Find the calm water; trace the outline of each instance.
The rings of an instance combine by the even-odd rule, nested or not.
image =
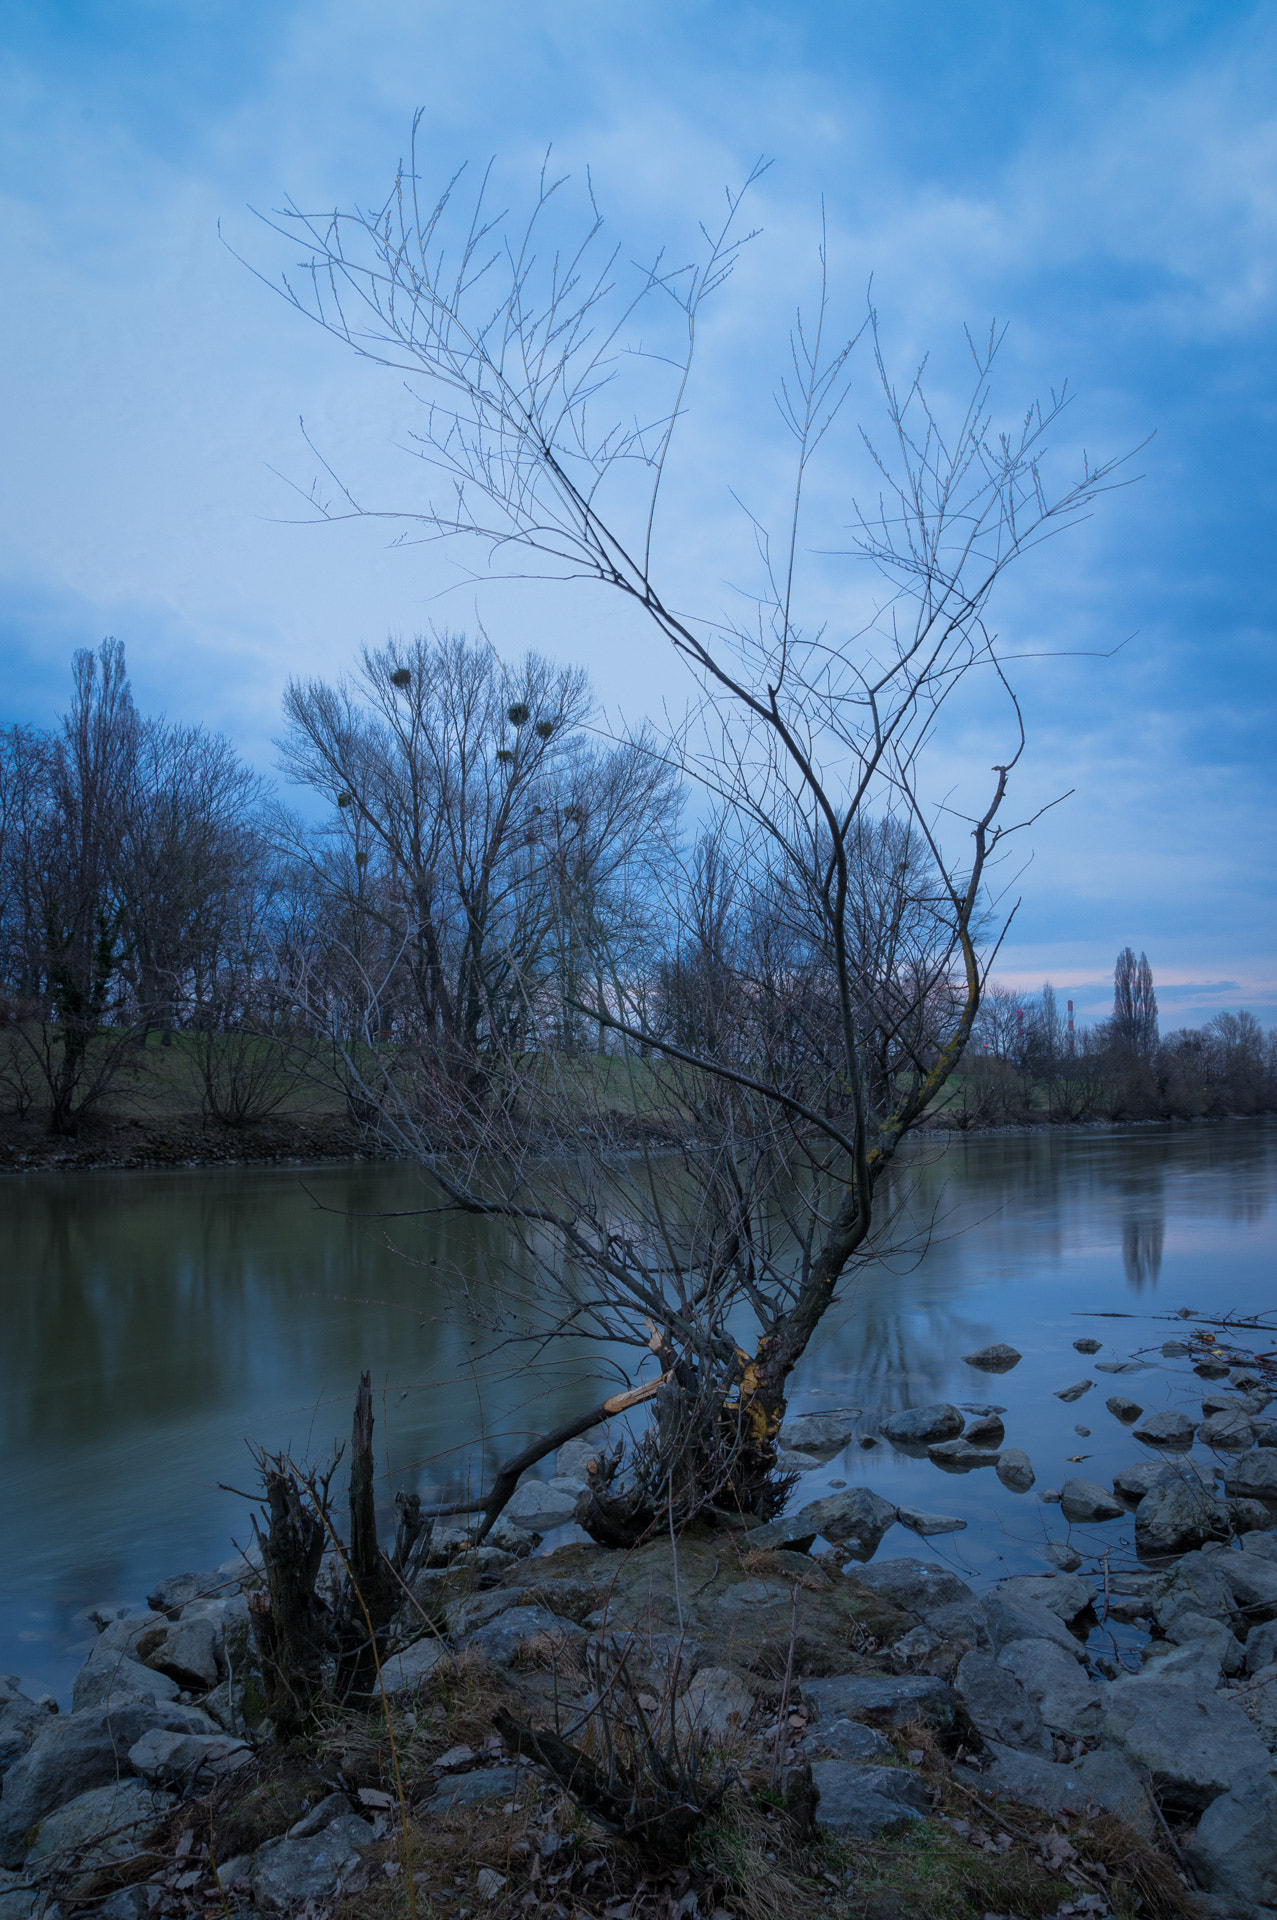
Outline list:
[[[367,1215],[423,1203],[421,1183],[409,1168],[358,1166],[10,1176],[0,1180],[0,1375],[4,1473],[0,1512],[0,1668],[66,1696],[87,1630],[75,1617],[86,1605],[137,1598],[162,1574],[218,1563],[247,1532],[248,1503],[220,1485],[252,1486],[247,1441],[319,1455],[347,1431],[358,1372],[370,1368],[379,1396],[378,1438],[392,1486],[458,1487],[510,1439],[560,1422],[598,1393],[582,1359],[515,1374],[484,1359],[483,1333],[458,1308],[461,1278],[499,1263],[505,1246],[494,1230],[409,1221],[381,1224]],[[860,1407],[866,1431],[889,1409],[936,1399],[1004,1406],[1007,1443],[1029,1451],[1042,1489],[1075,1472],[1105,1484],[1140,1448],[1103,1408],[1108,1393],[1127,1390],[1148,1409],[1196,1402],[1202,1384],[1181,1360],[1110,1382],[1067,1406],[1051,1392],[1091,1371],[1070,1342],[1085,1333],[1106,1341],[1105,1360],[1160,1346],[1176,1309],[1252,1312],[1277,1308],[1277,1125],[1245,1124],[976,1140],[915,1151],[896,1182],[907,1245],[864,1273],[795,1382],[794,1407]],[[802,1482],[803,1499],[863,1479],[892,1498],[968,1519],[967,1531],[923,1541],[894,1528],[878,1553],[932,1553],[979,1580],[1041,1565],[1040,1544],[1064,1532],[1059,1510],[1002,1489],[991,1469],[956,1477],[922,1460],[857,1447]],[[1025,1359],[1004,1376],[978,1375],[959,1356],[993,1340],[1009,1340]],[[1130,1541],[1128,1524],[1094,1530],[1105,1546]],[[486,1444],[468,1455],[478,1394]]]

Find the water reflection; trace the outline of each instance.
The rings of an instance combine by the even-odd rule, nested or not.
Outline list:
[[[11,1176],[0,1187],[0,1442],[4,1449],[4,1565],[0,1569],[0,1667],[64,1689],[76,1662],[73,1614],[87,1602],[136,1596],[158,1575],[221,1559],[246,1510],[217,1484],[244,1482],[244,1437],[317,1455],[347,1428],[354,1382],[365,1367],[376,1382],[384,1494],[403,1482],[441,1490],[478,1479],[511,1441],[566,1419],[612,1378],[606,1357],[574,1347],[513,1368],[466,1310],[465,1284],[498,1274],[527,1285],[494,1222],[396,1221],[394,1246],[375,1213],[422,1204],[422,1184],[411,1168],[363,1167]],[[1044,1486],[1081,1450],[1094,1479],[1128,1462],[1134,1442],[1103,1427],[1102,1391],[1082,1405],[1095,1438],[1078,1441],[1078,1412],[1053,1397],[1081,1369],[1070,1342],[1079,1334],[1160,1345],[1162,1327],[1094,1316],[1271,1306],[1277,1127],[1249,1122],[1213,1127],[995,1137],[912,1148],[890,1178],[891,1234],[826,1325],[796,1385],[796,1404],[863,1407],[866,1428],[892,1408],[940,1398],[1007,1405],[1008,1441],[1032,1452]],[[969,1516],[969,1531],[936,1547],[974,1562],[1027,1553],[1047,1510],[1001,1492],[987,1471],[955,1483],[924,1462],[854,1449],[831,1473],[873,1478],[895,1497]],[[1013,1374],[988,1378],[966,1366],[961,1355],[1004,1338],[1026,1356]],[[1169,1373],[1140,1376],[1144,1404],[1162,1404],[1181,1390]],[[881,1551],[920,1551],[910,1535]]]

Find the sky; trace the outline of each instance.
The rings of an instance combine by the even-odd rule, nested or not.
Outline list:
[[[346,672],[360,646],[439,624],[487,634],[511,658],[531,646],[587,667],[608,720],[627,723],[687,699],[679,664],[601,589],[474,576],[475,556],[392,540],[384,521],[315,525],[300,496],[315,472],[309,441],[371,502],[416,505],[422,471],[403,451],[415,417],[402,384],[307,325],[263,286],[298,258],[252,211],[380,204],[421,108],[420,170],[441,184],[463,163],[492,169],[501,203],[525,204],[544,157],[593,192],[627,262],[666,247],[681,260],[760,156],[772,162],[746,208],[758,236],[707,314],[656,551],[674,593],[712,619],[749,580],[749,513],[783,514],[788,457],[773,404],[796,307],[812,311],[823,218],[834,310],[852,331],[871,283],[891,367],[905,376],[926,352],[941,410],[961,396],[964,331],[1006,325],[994,396],[999,421],[1067,380],[1073,398],[1056,437],[1058,461],[1130,453],[1129,486],[1106,496],[1086,524],[1018,565],[994,611],[1028,727],[1014,795],[1024,817],[1066,792],[1025,834],[1007,885],[1020,904],[997,961],[999,977],[1030,990],[1049,977],[1085,1018],[1106,1011],[1116,950],[1129,943],[1152,961],[1165,1029],[1243,1005],[1277,1022],[1274,887],[1277,481],[1277,5],[1067,0],[786,0],[786,4],[601,0],[359,1],[9,0],[0,14],[0,213],[7,294],[0,306],[0,720],[48,725],[66,700],[71,652],[113,634],[124,642],[140,707],[223,730],[266,772],[287,677]],[[814,619],[847,611],[828,556],[865,468],[853,425],[874,407],[871,361],[854,360],[847,428],[827,441],[804,547]],[[1005,718],[979,697],[959,706],[936,752],[937,794],[1004,758]]]

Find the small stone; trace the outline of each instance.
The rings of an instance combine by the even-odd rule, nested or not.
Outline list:
[[[1202,1547],[1209,1539],[1227,1540],[1231,1528],[1225,1506],[1193,1471],[1181,1473],[1174,1468],[1164,1471],[1138,1504],[1135,1516],[1136,1543],[1140,1553],[1157,1556],[1186,1553]]]
[[[1126,1510],[1113,1496],[1097,1484],[1073,1477],[1065,1482],[1061,1490],[1062,1510],[1070,1521],[1081,1523],[1103,1522],[1122,1517]]]
[[[1173,1447],[1186,1447],[1192,1444],[1196,1428],[1192,1420],[1179,1409],[1166,1409],[1150,1416],[1143,1425],[1134,1430],[1134,1437],[1149,1445]]]
[[[1102,1342],[1087,1336],[1076,1340],[1072,1343],[1075,1349],[1084,1354],[1091,1355],[1101,1350]]]
[[[1110,1397],[1105,1402],[1108,1411],[1125,1424],[1129,1424],[1141,1416],[1144,1410],[1141,1406],[1127,1396],[1118,1394]]]
[[[901,1506],[897,1511],[898,1522],[924,1538],[958,1530],[964,1530],[968,1524],[965,1519],[929,1513],[915,1508]]]
[[[953,1687],[969,1719],[983,1740],[995,1740],[1016,1749],[1038,1753],[1049,1759],[1053,1754],[1053,1743],[1027,1693],[1014,1675],[989,1656],[975,1651],[965,1654],[958,1667]]]
[[[435,1637],[427,1637],[394,1654],[385,1656],[381,1664],[382,1681],[388,1694],[414,1693],[435,1670],[441,1662],[452,1658],[449,1650],[441,1640]]]
[[[1007,1343],[995,1343],[963,1356],[965,1363],[982,1371],[998,1373],[1008,1371],[1018,1363],[1023,1356]]]
[[[1222,1450],[1243,1452],[1253,1444],[1254,1435],[1251,1421],[1239,1410],[1230,1408],[1210,1415],[1199,1427],[1197,1437],[1202,1445]]]
[[[1008,1448],[1001,1451],[997,1466],[997,1475],[1002,1484],[1012,1491],[1025,1492],[1034,1486],[1035,1476],[1031,1463],[1026,1453],[1017,1448]]]
[[[999,1447],[1006,1434],[1003,1423],[999,1416],[983,1416],[970,1422],[963,1437],[974,1445],[988,1447]]]
[[[1162,1344],[1161,1351],[1163,1356],[1169,1358],[1186,1357],[1191,1350],[1185,1342],[1175,1339],[1169,1339]]]
[[[1096,1370],[1107,1374],[1124,1375],[1146,1370],[1147,1363],[1134,1359],[1121,1362],[1095,1362]]]
[[[986,1404],[962,1403],[962,1410],[973,1417],[982,1418],[987,1418],[1004,1415],[1008,1410],[1004,1405]]]
[[[1230,1496],[1256,1499],[1271,1504],[1277,1504],[1277,1449],[1265,1447],[1253,1449],[1230,1462],[1225,1475],[1225,1491]]]
[[[719,1745],[741,1733],[755,1707],[755,1695],[737,1673],[715,1666],[699,1668],[693,1676],[676,1704],[675,1717],[678,1729],[683,1739],[695,1735]]]
[[[523,1480],[516,1489],[505,1510],[505,1517],[518,1528],[544,1533],[574,1520],[576,1503],[582,1489],[574,1482]]]
[[[1049,1488],[1042,1491],[1039,1497],[1044,1504],[1057,1505],[1061,1504],[1062,1497],[1059,1489]]]
[[[1079,1424],[1074,1426],[1074,1432],[1081,1437],[1091,1437],[1091,1428]]]
[[[1083,1563],[1083,1558],[1075,1549],[1063,1542],[1050,1542],[1042,1550],[1045,1558],[1061,1572],[1075,1572]]]
[[[927,1449],[928,1457],[936,1464],[950,1469],[965,1470],[982,1466],[997,1466],[1000,1457],[997,1451],[972,1445],[970,1441],[963,1437],[931,1444]]]
[[[501,1766],[453,1776],[440,1785],[425,1804],[426,1813],[436,1816],[456,1809],[494,1800],[508,1801],[514,1797],[524,1776],[515,1766]]]
[[[1226,1377],[1231,1370],[1227,1362],[1204,1360],[1197,1363],[1193,1370],[1201,1377],[1207,1379],[1218,1379]]]
[[[958,1408],[948,1403],[941,1403],[891,1414],[880,1423],[882,1434],[895,1443],[922,1445],[947,1440],[961,1434],[965,1423]]]
[[[253,1857],[251,1881],[255,1905],[266,1910],[290,1910],[308,1900],[319,1901],[334,1893],[357,1867],[360,1854],[372,1845],[375,1837],[372,1824],[354,1815],[342,1815],[328,1823],[316,1836],[296,1839],[285,1837],[266,1842]]]
[[[782,1445],[795,1451],[818,1455],[837,1452],[847,1445],[853,1435],[855,1422],[860,1410],[851,1408],[832,1411],[801,1413],[788,1416],[781,1427],[779,1438]]]
[[[1268,1510],[1262,1502],[1251,1498],[1227,1498],[1225,1502],[1232,1530],[1239,1536],[1247,1532],[1265,1527],[1268,1517]]]
[[[1054,1390],[1055,1396],[1066,1403],[1078,1400],[1093,1387],[1094,1382],[1087,1377],[1063,1389]]]
[[[504,1893],[507,1883],[506,1878],[491,1868],[481,1868],[476,1877],[476,1889],[480,1897],[488,1901],[495,1900]]]

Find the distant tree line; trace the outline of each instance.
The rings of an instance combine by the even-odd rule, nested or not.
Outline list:
[[[967,1126],[1048,1118],[1055,1120],[1179,1118],[1184,1119],[1250,1115],[1277,1111],[1277,1030],[1266,1031],[1249,1011],[1220,1013],[1200,1029],[1183,1028],[1162,1037],[1152,971],[1144,952],[1137,957],[1129,945],[1116,957],[1112,1016],[1087,1026],[1064,1017],[1053,985],[1027,996],[996,982],[987,983],[952,1108]]]
[[[841,1007],[816,911],[766,845],[716,819],[687,834],[680,776],[646,730],[620,741],[592,736],[586,676],[533,655],[509,667],[488,648],[445,635],[365,649],[350,680],[289,683],[279,765],[305,806],[290,811],[220,735],[137,713],[119,641],[75,654],[70,706],[52,730],[15,726],[0,734],[0,1109],[68,1134],[139,1068],[148,1039],[190,1054],[205,1115],[232,1126],[263,1118],[303,1080],[339,1090],[352,1115],[435,1148],[487,1140],[494,1110],[528,1102],[527,1061],[618,1052],[617,1011],[690,1055],[751,1061],[787,1085],[836,1072]],[[1117,960],[1113,1018],[1069,1033],[1050,984],[1030,1000],[987,983],[965,1060],[946,1091],[946,1113],[964,1123],[1262,1112],[1277,1106],[1277,1039],[1243,1011],[1161,1039],[1151,969],[1128,949]],[[961,998],[945,911],[918,828],[893,816],[859,821],[848,843],[850,972],[870,1094],[881,1101],[934,1066],[940,1034]]]

